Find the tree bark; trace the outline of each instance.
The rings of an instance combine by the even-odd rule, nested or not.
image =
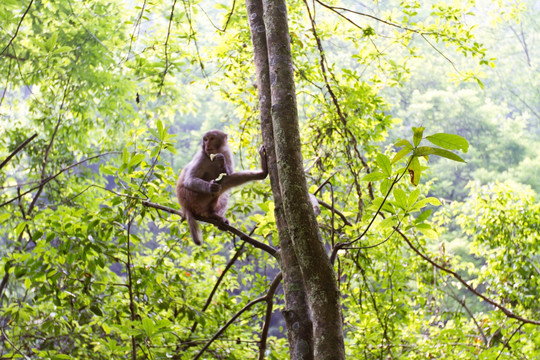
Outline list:
[[[269,174],[275,205],[275,215],[279,237],[281,261],[280,265],[283,275],[283,284],[286,307],[284,311],[289,345],[290,358],[294,360],[308,360],[313,359],[313,326],[310,315],[305,288],[300,268],[291,241],[286,222],[278,176],[271,110],[271,93],[269,77],[269,67],[265,27],[263,19],[263,9],[262,0],[246,0],[247,10],[254,52],[254,60],[256,68],[261,122],[261,129],[268,160]]]
[[[294,252],[298,261],[307,295],[308,303],[312,313],[315,359],[344,359],[345,355],[341,312],[340,295],[333,269],[322,242],[315,214],[309,198],[306,180],[303,168],[293,68],[287,19],[287,9],[284,0],[262,0],[269,69],[269,77],[271,92],[271,106],[275,151],[280,194],[282,200],[287,230],[292,242],[292,249],[282,249],[283,253]]]

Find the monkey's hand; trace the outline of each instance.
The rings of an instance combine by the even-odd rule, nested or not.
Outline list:
[[[225,161],[225,157],[222,153],[218,153],[216,154],[212,154],[210,155],[211,161],[220,163],[224,163]]]
[[[215,180],[213,180],[209,182],[209,192],[212,193],[218,193],[220,192],[222,187],[221,186],[219,183],[215,182]]]
[[[220,172],[227,174],[228,174],[226,164],[226,159],[224,154],[222,153],[219,153],[215,154],[211,154],[211,158],[212,162],[216,164],[216,165],[220,170]]]
[[[261,157],[261,168],[265,176],[265,178],[268,173],[267,156],[264,146],[261,146],[259,149],[260,159]]]

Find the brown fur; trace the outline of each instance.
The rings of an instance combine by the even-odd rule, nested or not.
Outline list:
[[[268,173],[265,153],[262,147],[259,152],[261,157],[261,171],[243,171],[234,173],[234,163],[227,141],[227,134],[219,130],[212,130],[204,134],[202,148],[186,166],[181,173],[176,186],[176,195],[185,215],[194,241],[197,245],[201,245],[202,235],[195,218],[198,216],[214,218],[228,225],[228,220],[224,216],[227,207],[229,196],[227,191],[233,187],[238,186],[250,181],[264,179]],[[227,174],[218,182],[214,181],[223,173]],[[215,155],[212,161],[210,154]]]

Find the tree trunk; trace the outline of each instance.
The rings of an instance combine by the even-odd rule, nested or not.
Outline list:
[[[254,57],[257,76],[261,122],[263,141],[267,154],[270,180],[275,204],[275,215],[279,236],[281,261],[280,265],[283,275],[283,284],[286,306],[284,313],[289,343],[290,358],[294,360],[308,360],[313,359],[313,326],[308,308],[306,292],[300,268],[292,244],[288,230],[284,212],[278,176],[271,110],[271,94],[269,76],[269,68],[265,26],[263,19],[263,9],[262,0],[246,0],[246,3],[254,50]]]
[[[276,208],[281,215],[280,211],[284,210],[284,220],[282,216],[277,227],[286,227],[286,231],[280,231],[280,240],[284,232],[292,241],[292,247],[282,247],[282,257],[295,255],[300,269],[307,295],[308,303],[312,313],[315,359],[344,359],[345,355],[340,303],[340,295],[332,265],[322,244],[317,221],[310,201],[304,172],[299,129],[294,78],[287,20],[286,3],[282,0],[263,0],[264,29],[266,33],[267,59],[269,66],[268,73],[258,74],[259,81],[270,81],[271,97],[270,105],[267,97],[261,93],[260,97],[265,107],[271,106],[275,153],[279,186],[273,186],[274,196],[282,200],[282,206],[276,202]],[[248,13],[252,23],[253,33],[261,31],[260,24],[252,20],[258,16]],[[298,268],[289,270],[297,276]],[[270,142],[267,150],[273,147]],[[283,267],[290,265],[282,262]],[[254,53],[260,53],[260,49]]]

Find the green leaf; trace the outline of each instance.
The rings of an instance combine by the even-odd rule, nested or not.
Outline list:
[[[416,207],[421,208],[429,204],[436,206],[441,206],[442,204],[439,199],[433,197],[429,197],[418,201],[418,202]]]
[[[43,234],[43,232],[39,230],[35,231],[32,235],[32,239],[34,242],[41,238]]]
[[[411,162],[410,166],[409,167],[409,171],[411,178],[411,183],[416,186],[419,184],[420,178],[422,173],[422,169],[419,161],[417,157],[414,157]]]
[[[56,354],[54,355],[53,355],[52,359],[55,360],[63,360],[67,359],[68,360],[73,358],[69,355],[63,354]]]
[[[91,305],[90,308],[91,311],[95,314],[99,316],[103,316],[103,314],[100,308],[96,305]]]
[[[438,236],[437,232],[432,229],[431,225],[423,223],[424,224],[421,224],[415,225],[415,228],[427,237],[430,238],[438,238],[439,234]]]
[[[145,159],[146,155],[144,154],[135,154],[131,159],[128,164],[128,167],[132,167],[138,165],[141,161]]]
[[[153,321],[149,318],[148,319],[147,317],[142,319],[142,328],[146,334],[150,336],[153,334],[154,330],[154,325]]]
[[[416,156],[419,157],[423,156],[427,156],[435,153],[435,148],[426,146],[422,146],[415,149],[413,153],[415,157]]]
[[[407,207],[407,196],[404,190],[403,190],[399,188],[395,188],[393,192],[397,205],[401,208],[405,210]]]
[[[387,177],[392,175],[392,167],[391,163],[389,159],[386,155],[382,154],[378,153],[380,154],[377,154],[377,163],[383,172]]]
[[[369,181],[373,182],[374,181],[378,181],[384,179],[388,178],[387,177],[386,175],[378,171],[376,171],[365,175],[362,179],[362,181]]]
[[[429,209],[423,212],[415,219],[415,223],[418,224],[423,222],[431,215],[432,211],[432,209]]]
[[[164,127],[162,122],[159,118],[157,121],[157,127],[160,141],[161,140],[163,140],[164,136]]]
[[[122,160],[124,164],[127,164],[129,160],[129,153],[127,147],[124,147],[122,155]]]
[[[394,144],[395,147],[399,147],[404,146],[406,148],[412,149],[414,148],[412,144],[407,140],[406,139],[402,139],[398,141]]]
[[[442,133],[438,133],[426,137],[426,139],[435,145],[448,150],[462,150],[465,154],[468,150],[469,144],[467,140],[459,135]]]
[[[420,143],[422,139],[425,128],[423,127],[413,127],[413,142],[415,147],[417,147]]]
[[[381,209],[386,212],[393,214],[395,213],[395,211],[392,205],[387,200],[383,205]],[[375,198],[372,202],[372,208],[374,211],[378,209],[381,205],[382,204],[384,199],[381,197],[377,197],[379,198]]]
[[[381,221],[378,226],[382,229],[384,230],[385,229],[391,228],[391,227],[396,225],[397,223],[397,218],[394,216],[390,217],[388,217]]]
[[[29,290],[31,286],[31,282],[30,278],[25,278],[24,282],[25,286],[26,289]]]
[[[25,223],[27,222],[21,222],[21,224],[20,222],[16,228],[16,235],[17,237],[20,236],[20,235],[24,230],[27,224]]]
[[[452,160],[465,163],[467,162],[464,160],[459,156],[458,155],[447,150],[436,148],[432,148],[433,152],[433,155],[435,155],[446,158]]]
[[[409,195],[407,203],[408,207],[409,208],[413,206],[416,202],[420,193],[420,189],[416,188],[418,189],[413,190]]]
[[[160,136],[159,132],[154,129],[150,128],[148,130],[155,138],[160,139],[161,136]]]
[[[412,148],[405,147],[399,151],[393,158],[391,162],[393,164],[395,163],[411,152]]]

